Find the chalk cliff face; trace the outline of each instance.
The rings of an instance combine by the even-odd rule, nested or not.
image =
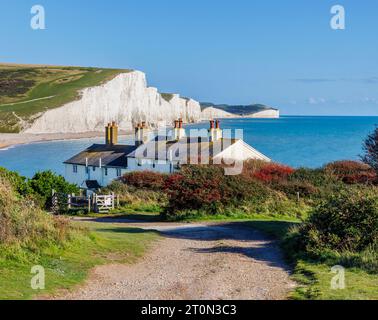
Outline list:
[[[179,95],[175,95],[168,101],[163,98],[156,88],[147,87],[146,77],[144,73],[137,71],[127,73],[123,73],[119,75],[112,80],[100,86],[87,88],[82,91],[80,99],[67,104],[55,109],[49,110],[41,115],[30,127],[24,129],[24,132],[31,133],[76,133],[92,131],[102,131],[107,122],[116,121],[119,125],[120,129],[127,130],[132,129],[135,124],[141,121],[145,121],[153,127],[171,125],[174,120],[179,118],[183,118],[184,122],[194,122],[202,120],[202,116],[200,104],[194,100],[181,98]]]
[[[209,107],[202,110],[202,119],[204,120],[216,118],[237,118],[241,116],[234,114],[227,112],[223,110],[212,107]]]
[[[270,109],[257,112],[249,114],[242,115],[231,113],[228,112],[217,108],[211,107],[209,107],[202,110],[202,118],[203,120],[215,118],[279,118],[280,116],[280,111],[275,109]]]
[[[279,118],[280,116],[280,111],[278,110],[272,109],[270,110],[266,110],[258,112],[248,115],[243,116],[243,117],[248,118]]]

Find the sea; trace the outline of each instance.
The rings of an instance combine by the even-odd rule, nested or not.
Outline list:
[[[330,116],[283,116],[278,119],[248,119],[242,118],[221,120],[221,129],[229,129],[229,132],[234,132],[238,129],[243,129],[243,137],[246,142],[276,162],[282,163],[296,168],[301,167],[317,168],[335,160],[358,160],[363,151],[363,141],[375,128],[378,123],[378,117],[352,117]],[[0,150],[0,166],[17,172],[26,177],[32,177],[37,171],[51,170],[58,174],[64,174],[63,162],[94,143],[103,143],[103,138],[92,138],[88,139],[42,142],[16,146]],[[208,128],[208,122],[186,125],[187,130]],[[131,138],[125,138],[119,142],[128,144],[132,143]]]

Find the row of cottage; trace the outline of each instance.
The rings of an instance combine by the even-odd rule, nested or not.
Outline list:
[[[135,145],[126,145],[118,144],[118,125],[114,122],[108,124],[105,129],[105,144],[95,144],[64,162],[65,168],[65,176],[68,181],[77,185],[84,189],[96,189],[106,186],[114,180],[129,172],[136,171],[154,171],[168,174],[177,171],[183,164],[207,164],[211,163],[218,164],[224,163],[231,164],[235,162],[243,162],[249,159],[255,159],[270,161],[270,159],[250,146],[241,139],[229,136],[225,137],[218,120],[210,120],[210,127],[205,134],[187,135],[183,125],[183,121],[180,119],[175,121],[173,129],[164,134],[153,134],[144,122],[137,125],[135,129]]]

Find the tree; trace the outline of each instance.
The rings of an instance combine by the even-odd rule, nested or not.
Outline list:
[[[79,192],[78,187],[74,185],[67,182],[62,176],[54,174],[52,171],[45,171],[43,172],[39,172],[35,174],[33,178],[29,180],[29,186],[33,189],[34,193],[40,197],[43,206],[48,205],[51,200],[52,194],[52,189],[59,193],[70,194]]]
[[[378,171],[378,127],[376,127],[375,131],[368,136],[365,141],[363,147],[365,153],[361,158],[362,161],[367,164],[371,166],[377,173]]]

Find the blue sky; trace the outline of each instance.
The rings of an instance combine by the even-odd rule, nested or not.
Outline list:
[[[202,101],[236,104],[262,103],[278,107],[285,114],[378,115],[378,0],[286,0],[113,0],[1,0],[0,33],[1,40],[0,61],[9,62],[111,67],[137,69],[147,73],[149,84],[164,92],[175,92]],[[46,30],[33,31],[30,26],[30,8],[36,4],[44,5],[46,12]],[[346,30],[334,30],[330,28],[331,7],[336,4],[344,5],[346,12]]]

